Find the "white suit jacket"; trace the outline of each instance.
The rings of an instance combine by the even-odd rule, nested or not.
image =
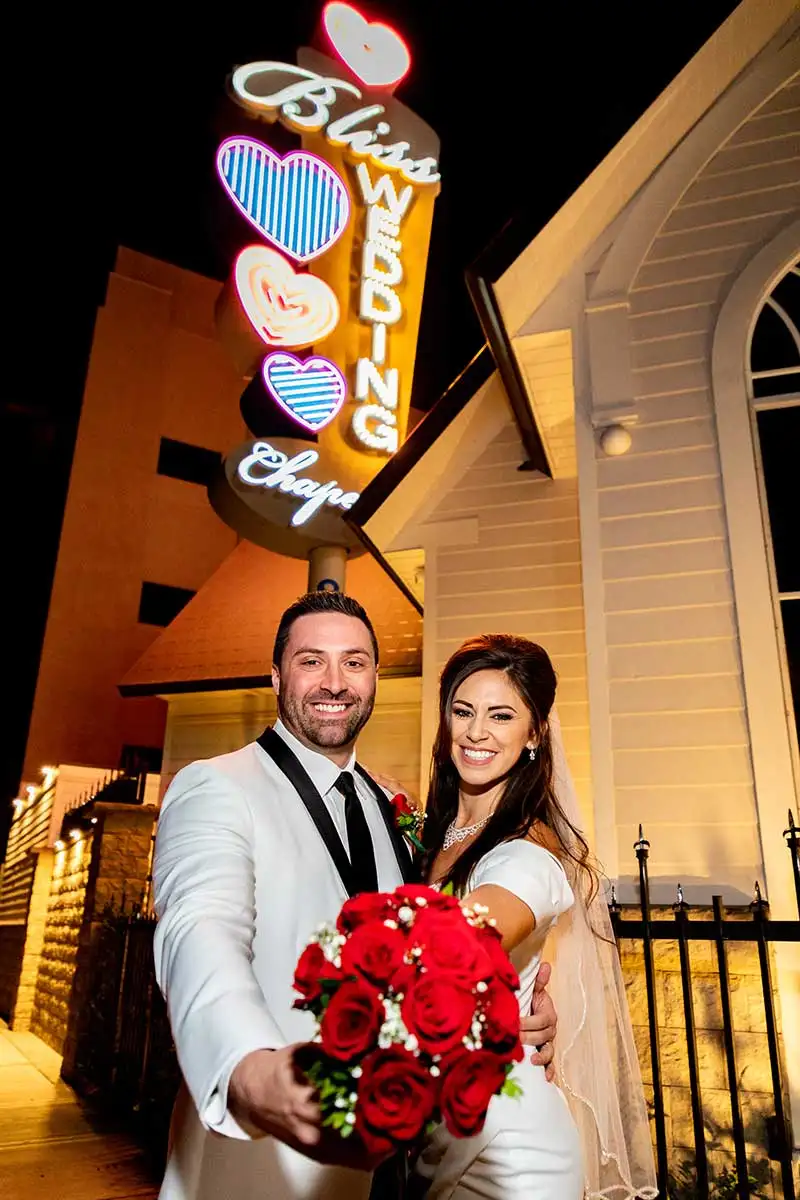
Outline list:
[[[157,980],[166,998],[178,1058],[189,1095],[179,1098],[172,1127],[170,1155],[159,1200],[361,1200],[369,1195],[370,1177],[365,1173],[317,1165],[271,1138],[251,1140],[227,1110],[227,1087],[234,1067],[251,1051],[309,1040],[315,1030],[311,1016],[293,1009],[293,975],[298,956],[319,924],[334,920],[348,895],[318,831],[293,787],[257,742],[238,751],[187,766],[176,775],[165,797],[159,821],[153,874],[156,913],[155,955]],[[402,882],[395,852],[375,798],[358,787],[373,840],[380,889],[391,890]],[[331,810],[331,797],[324,797],[341,771],[322,756],[304,748],[278,723],[275,730],[295,751]]]

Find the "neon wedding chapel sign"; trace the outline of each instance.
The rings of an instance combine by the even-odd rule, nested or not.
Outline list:
[[[218,331],[257,396],[257,423],[242,406],[256,440],[232,452],[240,457],[224,477],[248,509],[256,505],[265,520],[257,538],[249,516],[250,539],[274,546],[276,520],[305,536],[325,517],[330,535],[336,510],[346,510],[405,439],[433,210],[440,183],[438,138],[431,128],[392,95],[410,68],[410,53],[402,38],[386,24],[368,21],[349,4],[332,2],[322,12],[323,49],[301,48],[295,65],[265,59],[236,68],[230,80],[231,96],[240,107],[267,127],[264,140],[252,130],[226,138],[217,150],[216,165],[221,185],[241,220],[246,243],[238,254],[218,308]],[[282,434],[293,427],[299,449],[275,469],[297,475],[290,462],[301,472],[290,489],[264,482],[264,444],[278,455],[287,453],[270,427]],[[278,124],[298,138],[298,146],[281,153],[268,144],[270,126]],[[219,489],[210,496],[221,517],[233,524],[229,504],[220,503]],[[352,545],[353,537],[341,520],[337,544]],[[291,513],[284,502],[288,495],[297,501]],[[322,498],[311,504],[313,484]],[[307,552],[297,539],[296,554]]]

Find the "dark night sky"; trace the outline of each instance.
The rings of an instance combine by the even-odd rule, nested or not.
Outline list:
[[[5,216],[6,299],[11,301],[12,325],[5,330],[6,367],[2,411],[6,599],[11,601],[11,708],[3,741],[2,794],[13,794],[20,767],[94,317],[119,242],[221,279],[228,265],[215,226],[219,202],[212,158],[224,110],[224,82],[233,65],[262,58],[292,60],[296,47],[312,39],[322,0],[291,0],[259,6],[227,0],[220,6],[30,6],[4,46],[4,72],[11,89],[5,151],[11,212]],[[442,0],[383,0],[361,10],[395,25],[412,47],[412,71],[397,93],[441,134],[443,183],[435,217],[415,380],[415,405],[427,409],[482,343],[462,280],[465,267],[510,218],[517,216],[523,243],[545,223],[736,6],[731,0],[537,4],[532,0],[496,0],[485,6]]]

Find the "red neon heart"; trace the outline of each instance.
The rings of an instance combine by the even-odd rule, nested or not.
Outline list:
[[[371,88],[393,88],[407,73],[411,64],[410,53],[403,39],[389,26],[378,22],[371,23],[349,4],[333,0],[324,8],[323,19],[324,29],[336,53],[364,85]]]

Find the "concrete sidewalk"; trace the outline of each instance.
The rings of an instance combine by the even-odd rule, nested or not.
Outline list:
[[[0,1020],[0,1200],[156,1200],[158,1186],[143,1155],[130,1138],[89,1113],[59,1076],[61,1060],[58,1055],[32,1034],[11,1032]]]

